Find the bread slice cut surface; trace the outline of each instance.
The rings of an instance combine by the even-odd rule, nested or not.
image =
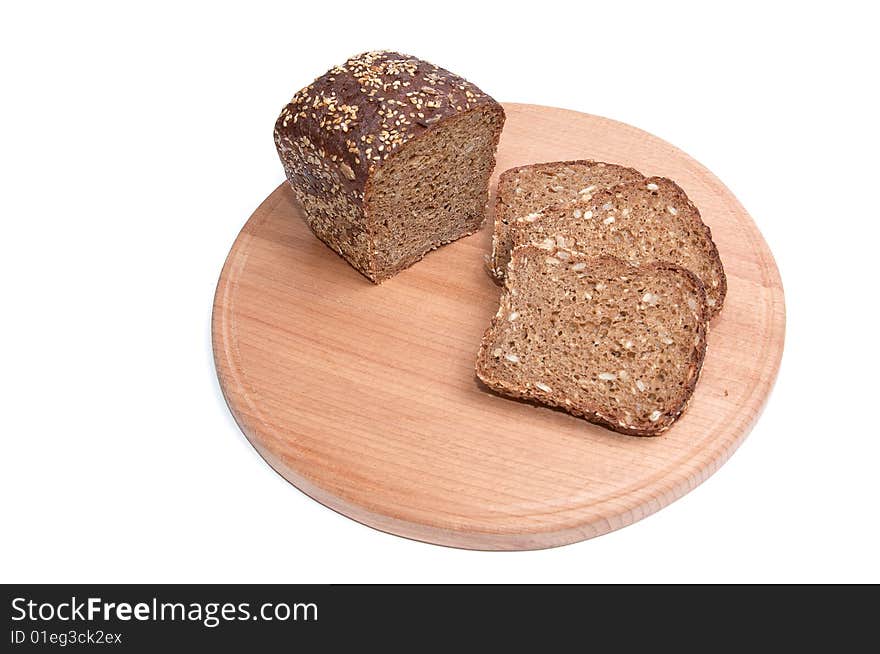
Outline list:
[[[689,270],[697,276],[705,287],[711,318],[721,310],[726,293],[727,284],[720,257],[709,228],[703,223],[700,213],[681,188],[669,179],[653,177],[617,186],[595,194],[587,201],[578,201],[550,208],[538,217],[518,219],[512,228],[514,246],[531,244],[550,249],[560,245],[594,256],[609,255],[623,259],[635,265],[660,262],[673,263]]]
[[[591,257],[562,248],[544,249],[525,245],[514,249],[498,311],[482,340],[476,363],[476,374],[485,385],[502,394],[556,407],[622,433],[640,436],[658,435],[670,427],[683,411],[694,390],[706,351],[707,304],[703,285],[692,273],[674,264],[658,263],[637,267],[611,256]]]
[[[634,169],[614,164],[587,160],[531,164],[506,170],[500,175],[494,210],[494,224],[492,252],[489,263],[490,272],[497,281],[502,281],[513,245],[510,227],[518,218],[537,218],[551,207],[576,200],[587,202],[596,193],[622,183],[643,180],[644,176]]]

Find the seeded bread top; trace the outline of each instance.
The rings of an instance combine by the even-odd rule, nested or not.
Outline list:
[[[275,125],[275,143],[283,159],[285,149],[296,149],[315,152],[319,158],[314,165],[321,168],[327,159],[341,174],[334,176],[347,191],[357,193],[361,198],[369,173],[406,143],[428,130],[440,120],[486,104],[495,105],[499,112],[504,112],[496,101],[468,81],[444,69],[414,57],[390,51],[374,51],[358,55],[333,68],[296,94],[283,109]]]

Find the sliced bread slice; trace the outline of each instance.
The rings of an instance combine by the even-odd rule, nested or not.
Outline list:
[[[537,217],[550,207],[578,199],[586,202],[595,193],[623,183],[641,180],[645,177],[634,169],[607,163],[587,160],[532,164],[505,170],[500,176],[494,209],[494,226],[492,250],[488,264],[490,274],[499,282],[503,280],[507,263],[513,246],[509,226],[519,218]]]
[[[639,181],[625,184],[594,194],[589,201],[577,201],[547,209],[541,216],[521,218],[511,228],[513,245],[535,244],[550,250],[560,245],[595,256],[603,254],[615,256],[636,265],[657,262],[673,263],[692,271],[705,286],[711,318],[721,310],[726,293],[727,285],[722,263],[708,227],[703,222],[699,211],[682,189],[668,178],[652,177]]]
[[[476,374],[483,383],[501,394],[531,400],[559,408],[622,433],[641,436],[657,435],[669,428],[685,408],[697,382],[706,350],[707,308],[703,285],[692,273],[674,264],[657,263],[636,267],[609,255],[595,258],[561,248],[546,250],[531,246],[515,248],[509,266],[499,309],[483,338],[476,362]]]

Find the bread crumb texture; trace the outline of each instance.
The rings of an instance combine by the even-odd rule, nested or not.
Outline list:
[[[518,219],[510,227],[512,246],[530,244],[539,245],[551,239],[558,243],[561,237],[565,246],[592,255],[613,255],[634,265],[662,262],[673,263],[693,272],[705,286],[711,317],[721,310],[726,294],[727,283],[720,257],[709,228],[703,223],[700,213],[681,188],[669,179],[654,177],[617,185],[564,204],[553,205],[544,210],[538,220]]]
[[[495,205],[493,240],[490,271],[498,282],[503,279],[513,245],[510,225],[519,220],[530,222],[540,219],[545,211],[558,205],[579,200],[586,203],[598,192],[626,182],[643,180],[644,176],[635,169],[598,161],[581,160],[532,164],[505,171],[500,175]],[[576,220],[582,217],[582,210],[576,207],[572,211]]]
[[[696,384],[705,354],[708,308],[704,286],[691,272],[673,264],[650,264],[638,267],[611,256],[591,257],[555,246],[552,250],[523,245],[514,250],[498,311],[482,341],[475,369],[480,380],[499,393],[552,406],[623,433],[644,436],[657,435],[668,429],[684,410]]]

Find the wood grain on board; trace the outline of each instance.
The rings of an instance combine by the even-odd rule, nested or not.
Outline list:
[[[286,183],[277,188],[250,217],[234,244],[221,274],[214,303],[213,342],[217,371],[226,401],[245,435],[273,468],[311,497],[346,516],[388,532],[433,543],[466,548],[507,550],[551,547],[594,537],[630,524],[666,506],[701,483],[729,457],[754,425],[774,383],[783,348],[785,313],[781,281],[771,253],[749,215],[725,186],[699,163],[671,145],[636,128],[596,116],[532,105],[504,104],[508,119],[500,143],[495,178],[504,169],[532,162],[590,158],[636,167],[645,174],[670,177],[685,189],[713,231],[730,286],[722,314],[712,323],[703,374],[687,413],[661,438],[639,438],[619,435],[558,411],[506,399],[481,388],[474,375],[474,360],[481,337],[497,307],[499,291],[483,270],[483,256],[489,249],[491,216],[482,232],[444,247],[380,286],[374,286],[311,234]]]

